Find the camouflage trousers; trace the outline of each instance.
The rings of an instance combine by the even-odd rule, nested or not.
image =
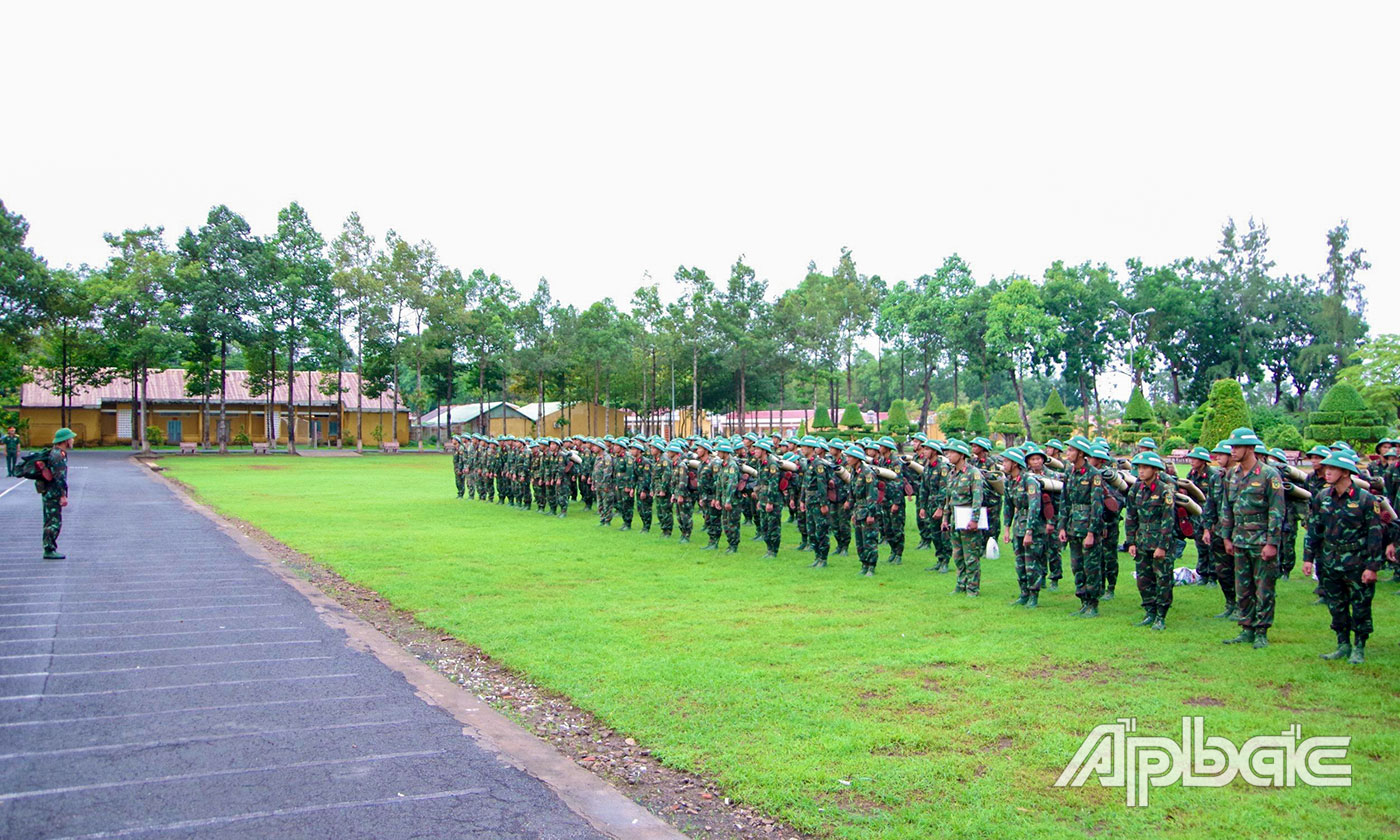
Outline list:
[[[1174,584],[1173,565],[1170,553],[1161,558],[1155,558],[1152,551],[1140,548],[1135,563],[1137,582],[1141,604],[1146,614],[1164,618],[1172,604]]]
[[[863,568],[874,568],[878,562],[878,551],[880,539],[880,530],[879,517],[877,516],[874,523],[867,523],[864,518],[856,520],[853,525],[857,555]]]
[[[1101,531],[1097,538],[1095,547],[1099,552],[1104,588],[1110,591],[1114,590],[1119,576],[1119,525],[1115,522]]]
[[[466,474],[455,471],[455,482],[458,498],[462,498],[465,494],[466,486]]]
[[[619,492],[617,499],[618,512],[625,527],[630,527],[632,523],[635,509],[635,499],[634,495],[624,492]]]
[[[590,480],[580,479],[579,490],[580,496],[584,503],[586,509],[592,509],[595,503],[596,495]]]
[[[1197,575],[1203,580],[1215,580],[1215,560],[1212,554],[1212,545],[1204,539],[1202,531],[1198,530],[1197,535],[1193,540],[1198,552],[1198,560],[1196,568]]]
[[[62,518],[61,496],[54,492],[45,492],[42,496],[42,536],[43,548],[45,552],[53,552],[57,550],[57,540],[61,530]]]
[[[882,537],[890,546],[892,556],[902,554],[904,548],[906,519],[906,511],[905,498],[897,486],[890,491],[895,494],[893,499],[886,498],[884,515],[881,519]]]
[[[596,488],[597,511],[598,510],[600,523],[606,525],[610,524],[614,515],[614,491],[609,487],[603,486]]]
[[[941,526],[942,519],[934,519],[930,516],[933,529],[933,545],[937,559],[940,563],[945,565],[951,561],[952,553],[952,545],[950,532],[945,530]]]
[[[657,497],[655,504],[656,517],[662,534],[669,537],[672,533],[674,525],[674,504],[669,496]]]
[[[720,510],[716,508],[711,500],[702,499],[700,503],[704,530],[708,538],[713,542],[717,542],[721,535],[722,529]]]
[[[1043,543],[1043,560],[1045,577],[1055,583],[1063,577],[1063,546],[1059,543],[1057,535],[1047,535]]]
[[[741,496],[742,512],[747,523],[756,523],[757,519],[758,507],[755,494],[751,490],[746,492]]]
[[[1373,632],[1372,613],[1372,603],[1375,591],[1375,583],[1363,583],[1361,579],[1364,566],[1345,567],[1334,563],[1318,564],[1317,569],[1326,602],[1332,618],[1331,629],[1338,634],[1354,633],[1357,641],[1363,641]]]
[[[649,531],[652,523],[653,515],[653,500],[650,493],[643,494],[639,493],[636,502],[636,511],[643,531]]]
[[[931,511],[925,510],[927,515],[919,517],[916,510],[916,524],[921,542],[927,542],[932,544],[936,539],[939,528],[937,522],[931,515]]]
[[[814,550],[815,556],[818,560],[826,560],[829,555],[830,546],[829,533],[829,508],[827,513],[822,513],[819,505],[808,503],[805,513],[807,540]]]
[[[1075,595],[1084,601],[1099,601],[1104,593],[1104,580],[1102,562],[1102,555],[1097,539],[1094,546],[1085,549],[1082,543],[1083,537],[1070,534],[1068,543],[1070,550],[1071,568],[1075,582]]]
[[[806,516],[804,512],[799,508],[797,501],[791,501],[789,505],[789,512],[795,519],[795,523],[801,539],[801,544],[805,546],[809,544]]]
[[[552,512],[556,511],[561,514],[567,514],[569,504],[571,497],[571,486],[572,482],[566,480],[554,487],[554,496],[550,507]]]
[[[1226,553],[1223,538],[1212,533],[1210,552],[1214,571],[1213,578],[1218,582],[1227,605],[1236,605],[1236,580],[1234,566],[1234,558]]]
[[[1286,525],[1283,535],[1283,541],[1279,551],[1279,571],[1281,576],[1291,575],[1296,563],[1297,524],[1296,519]]]
[[[989,540],[995,537],[1000,533],[1002,512],[1002,504],[999,502],[994,505],[987,505],[988,529],[980,532],[982,536],[982,551],[985,552],[986,545]]]
[[[1047,536],[1043,534],[1031,534],[1032,542],[1030,546],[1025,546],[1023,537],[1013,537],[1015,560],[1015,568],[1020,589],[1020,594],[1024,596],[1041,591],[1046,572],[1045,564]]]
[[[980,581],[981,563],[989,532],[980,530],[969,530],[965,529],[949,529],[952,559],[957,569],[958,580],[955,591],[980,592]]]
[[[1241,615],[1240,624],[1244,629],[1267,630],[1273,624],[1275,605],[1275,583],[1279,573],[1279,559],[1277,555],[1267,561],[1262,554],[1262,546],[1245,547],[1236,543],[1233,559],[1237,601]]]
[[[552,504],[556,490],[554,486],[546,484],[543,482],[537,482],[534,487],[534,496],[537,508],[541,512],[545,511],[547,505]]]
[[[681,536],[687,539],[691,536],[693,529],[693,521],[695,502],[694,498],[682,494],[679,501],[675,503],[675,515],[677,527]]]
[[[756,513],[756,526],[765,543],[767,550],[775,553],[780,549],[784,511],[784,507],[780,500],[773,503],[771,511],[765,509],[765,504],[759,504]]]
[[[829,527],[830,531],[834,536],[836,547],[839,552],[844,552],[848,550],[851,542],[852,534],[852,513],[849,508],[839,504],[832,506]]]
[[[740,539],[740,527],[743,514],[741,502],[735,502],[728,511],[722,509],[718,512],[721,523],[721,529],[729,548],[737,549]]]

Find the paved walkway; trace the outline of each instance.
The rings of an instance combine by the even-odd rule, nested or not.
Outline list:
[[[39,502],[28,481],[0,498],[0,837],[15,840],[46,838],[596,838],[602,836],[537,779],[502,762],[464,734],[462,722],[418,697],[413,686],[370,654],[350,649],[345,633],[329,626],[306,598],[239,548],[237,543],[120,453],[79,453],[72,458],[69,510],[60,543],[67,561],[40,561]],[[0,478],[0,494],[17,481]]]

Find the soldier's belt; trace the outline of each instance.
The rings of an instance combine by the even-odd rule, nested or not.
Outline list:
[[[1234,526],[1234,530],[1239,531],[1259,531],[1268,529],[1267,523],[1263,522],[1249,522],[1241,523],[1237,522]]]

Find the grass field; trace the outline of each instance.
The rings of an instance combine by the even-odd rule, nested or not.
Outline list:
[[[984,565],[982,598],[952,596],[953,576],[924,572],[932,553],[909,551],[901,567],[880,566],[876,579],[859,579],[854,551],[823,570],[810,570],[790,524],[779,560],[762,560],[763,544],[744,541],[735,557],[651,535],[599,529],[596,518],[577,504],[567,521],[456,498],[446,457],[329,459],[204,457],[161,462],[221,512],[246,520],[439,628],[477,646],[641,740],[665,762],[718,779],[729,794],[808,831],[841,838],[1027,837],[1284,837],[1373,838],[1400,833],[1400,603],[1394,584],[1381,583],[1374,602],[1378,633],[1361,668],[1317,659],[1335,645],[1324,607],[1312,606],[1311,581],[1280,581],[1276,626],[1265,651],[1219,644],[1237,628],[1209,617],[1223,606],[1218,588],[1178,587],[1165,633],[1129,626],[1141,616],[1128,556],[1123,555],[1118,597],[1094,620],[1073,619],[1072,586],[1044,595],[1037,611],[1008,606],[1017,593],[1010,555]],[[1227,788],[1155,788],[1149,808],[1126,808],[1121,788],[1051,786],[1092,727],[1124,716],[1137,718],[1139,734],[1179,737],[1181,716],[1203,714],[1207,733],[1240,742],[1301,723],[1304,735],[1350,735],[1354,783],[1348,788],[1259,789],[1237,780]]]

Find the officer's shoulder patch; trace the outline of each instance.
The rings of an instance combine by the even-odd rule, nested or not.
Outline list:
[[[1277,490],[1282,488],[1282,481],[1277,477],[1272,478],[1270,483],[1271,489]]]
[[[1102,476],[1095,475],[1092,482],[1094,486],[1099,486],[1102,482]]]

